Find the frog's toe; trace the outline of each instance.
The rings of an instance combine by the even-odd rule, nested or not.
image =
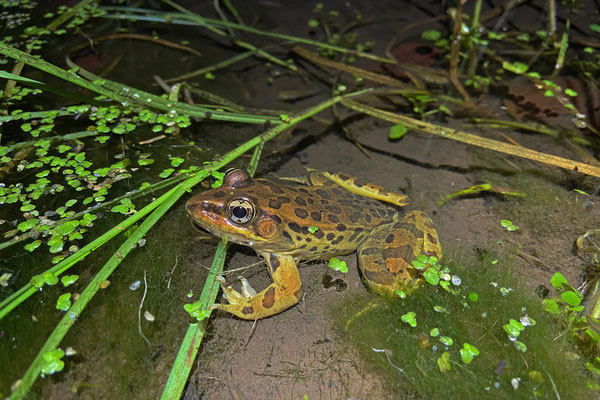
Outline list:
[[[246,298],[248,298],[256,296],[257,294],[256,290],[251,286],[246,278],[242,276],[238,276],[238,278],[241,282],[242,285],[241,288],[242,295]]]

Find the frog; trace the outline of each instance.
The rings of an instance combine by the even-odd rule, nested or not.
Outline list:
[[[441,259],[442,251],[438,236],[431,219],[425,212],[417,210],[404,213],[397,208],[407,206],[409,201],[407,196],[389,191],[365,180],[344,174],[309,170],[303,177],[279,181],[263,178],[253,179],[245,169],[230,169],[224,175],[222,185],[191,197],[184,206],[193,224],[229,241],[252,248],[265,260],[272,283],[260,292],[253,289],[245,278],[241,277],[241,294],[220,277],[222,293],[228,303],[217,303],[213,307],[247,320],[255,320],[275,315],[297,304],[303,297],[302,284],[297,265],[302,260],[327,260],[333,257],[357,252],[359,268],[364,282],[373,292],[386,296],[393,296],[399,290],[409,293],[417,288],[424,280],[421,272],[411,264],[420,254]]]

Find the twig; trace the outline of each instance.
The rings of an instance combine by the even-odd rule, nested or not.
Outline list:
[[[144,270],[144,290],[140,305],[139,304],[138,313],[138,329],[140,336],[144,339],[146,343],[150,346],[152,345],[148,338],[143,334],[141,326],[141,312],[145,299],[147,292],[147,287],[146,270]]]
[[[169,278],[168,280],[167,289],[170,289],[171,280],[173,275],[173,273],[178,263],[178,257],[176,256],[175,264],[170,272]]]

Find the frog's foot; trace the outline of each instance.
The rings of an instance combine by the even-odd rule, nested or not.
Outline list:
[[[373,291],[392,296],[395,290],[411,291],[422,283],[423,279],[419,271],[410,264],[418,255],[424,254],[430,256],[436,256],[439,260],[442,255],[441,248],[437,234],[429,217],[423,211],[412,211],[406,215],[395,224],[376,231],[359,247],[359,264],[366,283]]]
[[[291,257],[286,256],[279,258],[277,267],[274,269],[273,260],[268,262],[273,280],[272,284],[262,291],[258,293],[251,287],[245,278],[241,277],[242,284],[241,293],[235,290],[230,286],[225,286],[224,280],[220,280],[223,293],[229,304],[215,304],[214,308],[228,312],[237,316],[242,319],[253,320],[262,318],[274,315],[296,304],[301,299],[302,295],[301,283],[295,263]]]

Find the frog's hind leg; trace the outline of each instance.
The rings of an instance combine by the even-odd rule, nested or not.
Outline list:
[[[442,255],[438,237],[430,218],[423,211],[411,211],[393,225],[386,225],[372,233],[358,249],[359,265],[366,283],[372,290],[380,294],[393,295],[395,290],[411,291],[419,285],[423,280],[420,272],[413,267],[411,263],[418,255],[424,254],[430,256],[435,256],[439,259]]]

